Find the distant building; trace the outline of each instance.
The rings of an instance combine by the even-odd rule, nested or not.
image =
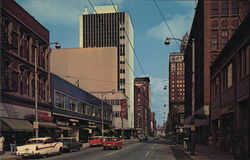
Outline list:
[[[184,70],[185,68],[184,61],[184,57],[183,53],[171,53],[169,57],[169,112],[174,115],[171,116],[174,124],[173,125],[174,129],[173,127],[174,132],[178,127],[179,126],[184,124],[184,112],[185,92],[185,74]]]
[[[199,0],[196,9],[192,25],[188,42],[190,44],[192,44],[192,38],[195,42],[195,62],[194,78],[195,76],[194,85],[192,82],[192,47],[188,45],[184,55],[185,65],[185,123],[188,125],[192,123],[195,123],[197,135],[198,135],[198,142],[205,144],[207,141],[207,137],[209,133],[209,123],[208,119],[209,115],[210,99],[210,67],[222,49],[233,34],[241,22],[249,11],[250,2],[243,0],[234,0],[218,1],[210,0],[202,1],[204,0]],[[193,106],[194,114],[192,118],[192,105]],[[194,94],[192,94],[192,89],[194,86]]]
[[[227,141],[232,142],[229,149],[238,157],[244,159],[249,159],[249,150],[246,148],[239,146],[248,146],[249,140],[249,118],[250,96],[250,90],[249,92],[250,84],[250,32],[249,28],[250,24],[250,15],[249,13],[247,17],[246,17],[222,50],[217,58],[214,62],[211,67],[211,110],[210,108],[211,114],[211,124],[210,122],[211,131],[215,138],[215,142],[219,144],[219,139],[225,136]],[[248,157],[239,157],[244,155]]]
[[[135,77],[134,88],[134,94],[135,92],[134,99],[134,113],[135,125],[134,123],[135,128],[138,132],[138,135],[146,135],[150,133],[151,131],[151,113],[149,103],[150,105],[149,98],[149,85],[150,81],[149,77],[137,77],[136,79]]]
[[[184,114],[185,94],[185,71],[184,54],[183,54],[187,44],[184,42],[186,42],[188,38],[188,34],[186,33],[183,37],[183,41],[180,46],[182,52],[178,53],[171,53],[169,57],[169,110],[167,126],[168,127],[167,131],[169,132],[173,132],[175,133],[180,131],[180,128],[183,128],[184,122]]]
[[[125,12],[120,12],[117,6],[113,7],[114,6],[96,6],[94,13],[88,13],[86,7],[83,13],[80,17],[80,48],[87,48],[110,47],[116,47],[117,51],[117,56],[115,60],[117,61],[117,68],[116,87],[118,91],[123,91],[128,98],[127,103],[131,106],[134,106],[134,91],[133,87],[134,75],[134,56],[133,52],[134,42],[134,36],[133,25],[129,13]],[[134,122],[134,114],[133,107],[129,107],[128,110],[128,128],[133,128]]]
[[[39,130],[39,136],[53,136],[54,129],[53,119],[51,113],[51,91],[49,69],[49,57],[50,53],[49,40],[49,31],[43,26],[31,15],[13,0],[2,0],[1,3],[1,87],[1,97],[0,108],[1,112],[0,116],[1,124],[1,134],[6,138],[6,144],[9,144],[11,138],[14,134],[17,139],[17,144],[21,144],[33,136],[33,128],[32,124],[35,120],[35,52],[37,53],[38,71],[38,110]]]

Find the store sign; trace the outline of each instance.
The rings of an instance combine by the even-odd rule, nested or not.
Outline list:
[[[53,119],[51,115],[51,113],[44,111],[38,111],[38,118],[39,120],[48,121],[52,121]]]
[[[126,118],[127,116],[127,100],[126,99],[122,99],[120,100],[121,108],[121,114],[122,118]]]

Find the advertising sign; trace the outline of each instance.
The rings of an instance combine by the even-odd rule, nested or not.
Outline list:
[[[127,118],[127,100],[126,99],[122,99],[120,100],[121,108],[121,114],[122,118]]]

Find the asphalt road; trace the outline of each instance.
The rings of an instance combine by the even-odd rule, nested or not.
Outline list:
[[[85,148],[78,152],[66,153],[64,153],[58,156],[51,156],[44,159],[47,160],[113,160],[117,159],[122,160],[169,160],[176,160],[175,156],[170,148],[170,145],[167,145],[165,140],[159,139],[161,140],[150,140],[146,142],[135,142],[125,143],[122,148],[123,149],[115,150],[103,150],[102,147],[95,147]]]

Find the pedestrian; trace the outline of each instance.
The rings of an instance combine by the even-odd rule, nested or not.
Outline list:
[[[186,135],[185,134],[183,143],[184,149],[187,149],[187,146],[189,141],[189,137]]]
[[[1,155],[4,154],[4,149],[3,149],[5,141],[5,139],[2,135],[0,138],[0,153]]]
[[[10,146],[10,151],[14,153],[15,151],[16,153],[16,138],[14,134],[11,139]]]
[[[209,149],[209,153],[212,153],[213,151],[214,142],[214,138],[210,132],[209,138],[208,136],[208,141],[207,141]]]

